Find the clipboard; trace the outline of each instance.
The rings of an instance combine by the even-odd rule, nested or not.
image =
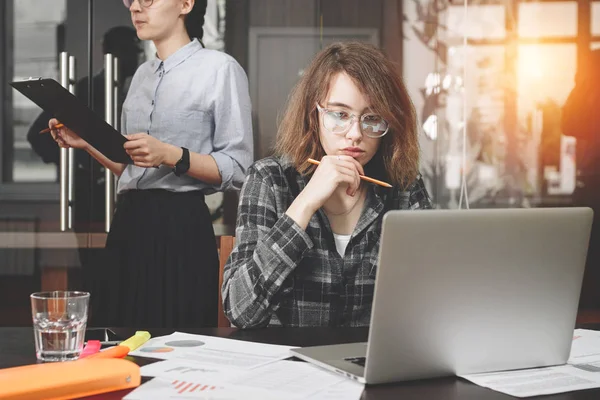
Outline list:
[[[132,160],[123,147],[127,139],[111,126],[101,117],[89,108],[79,99],[53,79],[46,79],[40,78],[21,81],[10,82],[10,85],[44,110],[52,115],[112,161],[127,164],[133,164]]]

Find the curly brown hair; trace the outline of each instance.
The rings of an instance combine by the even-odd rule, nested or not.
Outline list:
[[[365,172],[375,177],[386,179],[391,183],[404,188],[415,180],[418,174],[419,160],[419,146],[416,113],[397,66],[386,57],[383,52],[374,46],[363,42],[333,43],[318,53],[292,91],[288,100],[286,110],[279,126],[275,150],[276,154],[288,156],[301,174],[311,173],[315,167],[307,162],[308,158],[321,159],[325,154],[319,140],[319,116],[314,104],[323,102],[328,94],[333,77],[339,73],[346,73],[370,102],[372,111],[382,116],[389,124],[389,131],[381,140],[379,149],[373,158],[365,167]]]

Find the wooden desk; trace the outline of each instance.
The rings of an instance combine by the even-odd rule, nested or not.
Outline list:
[[[183,329],[179,331],[242,340],[297,346],[318,345],[366,341],[368,333],[367,328],[272,328],[252,330],[239,330],[232,328],[208,328],[204,329]],[[480,387],[459,378],[450,377],[446,378],[425,380],[396,384],[392,384],[367,387],[363,393],[361,400],[423,399],[430,400],[507,400],[515,398]],[[35,359],[33,333],[31,328],[0,328],[0,368],[4,368],[34,363]],[[600,398],[600,388],[548,396],[538,396],[535,400],[591,400]],[[90,397],[86,399],[122,399],[129,391],[121,391]],[[143,328],[150,331],[153,336],[160,336],[172,333],[176,330]],[[114,329],[120,336],[127,337],[133,334],[136,329]],[[154,360],[143,358],[131,358],[140,365],[151,363]]]

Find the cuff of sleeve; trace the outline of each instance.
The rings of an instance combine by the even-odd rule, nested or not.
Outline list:
[[[276,227],[283,232],[287,240],[283,244],[282,250],[287,250],[289,246],[295,250],[303,252],[312,248],[314,245],[312,240],[305,230],[300,227],[293,219],[286,214],[283,214],[281,218],[277,222],[274,227]]]
[[[282,261],[270,263],[268,262],[262,265],[285,266],[291,270],[297,266],[304,253],[314,247],[314,243],[306,232],[290,217],[285,213],[273,226],[269,234],[261,242],[272,256],[280,259]],[[277,276],[280,284],[288,275],[284,273],[272,274],[276,271],[269,271],[268,276]]]
[[[215,161],[217,165],[222,181],[220,186],[215,186],[214,189],[218,191],[223,191],[229,188],[231,184],[233,178],[234,168],[233,160],[228,156],[224,154],[220,153],[213,153],[209,155],[211,155]]]

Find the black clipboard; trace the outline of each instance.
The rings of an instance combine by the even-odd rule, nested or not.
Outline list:
[[[125,150],[123,146],[127,139],[111,126],[101,117],[89,108],[79,99],[53,79],[39,79],[11,82],[10,85],[31,100],[45,111],[51,114],[62,123],[73,131],[108,158],[116,163],[133,164],[132,160]]]

